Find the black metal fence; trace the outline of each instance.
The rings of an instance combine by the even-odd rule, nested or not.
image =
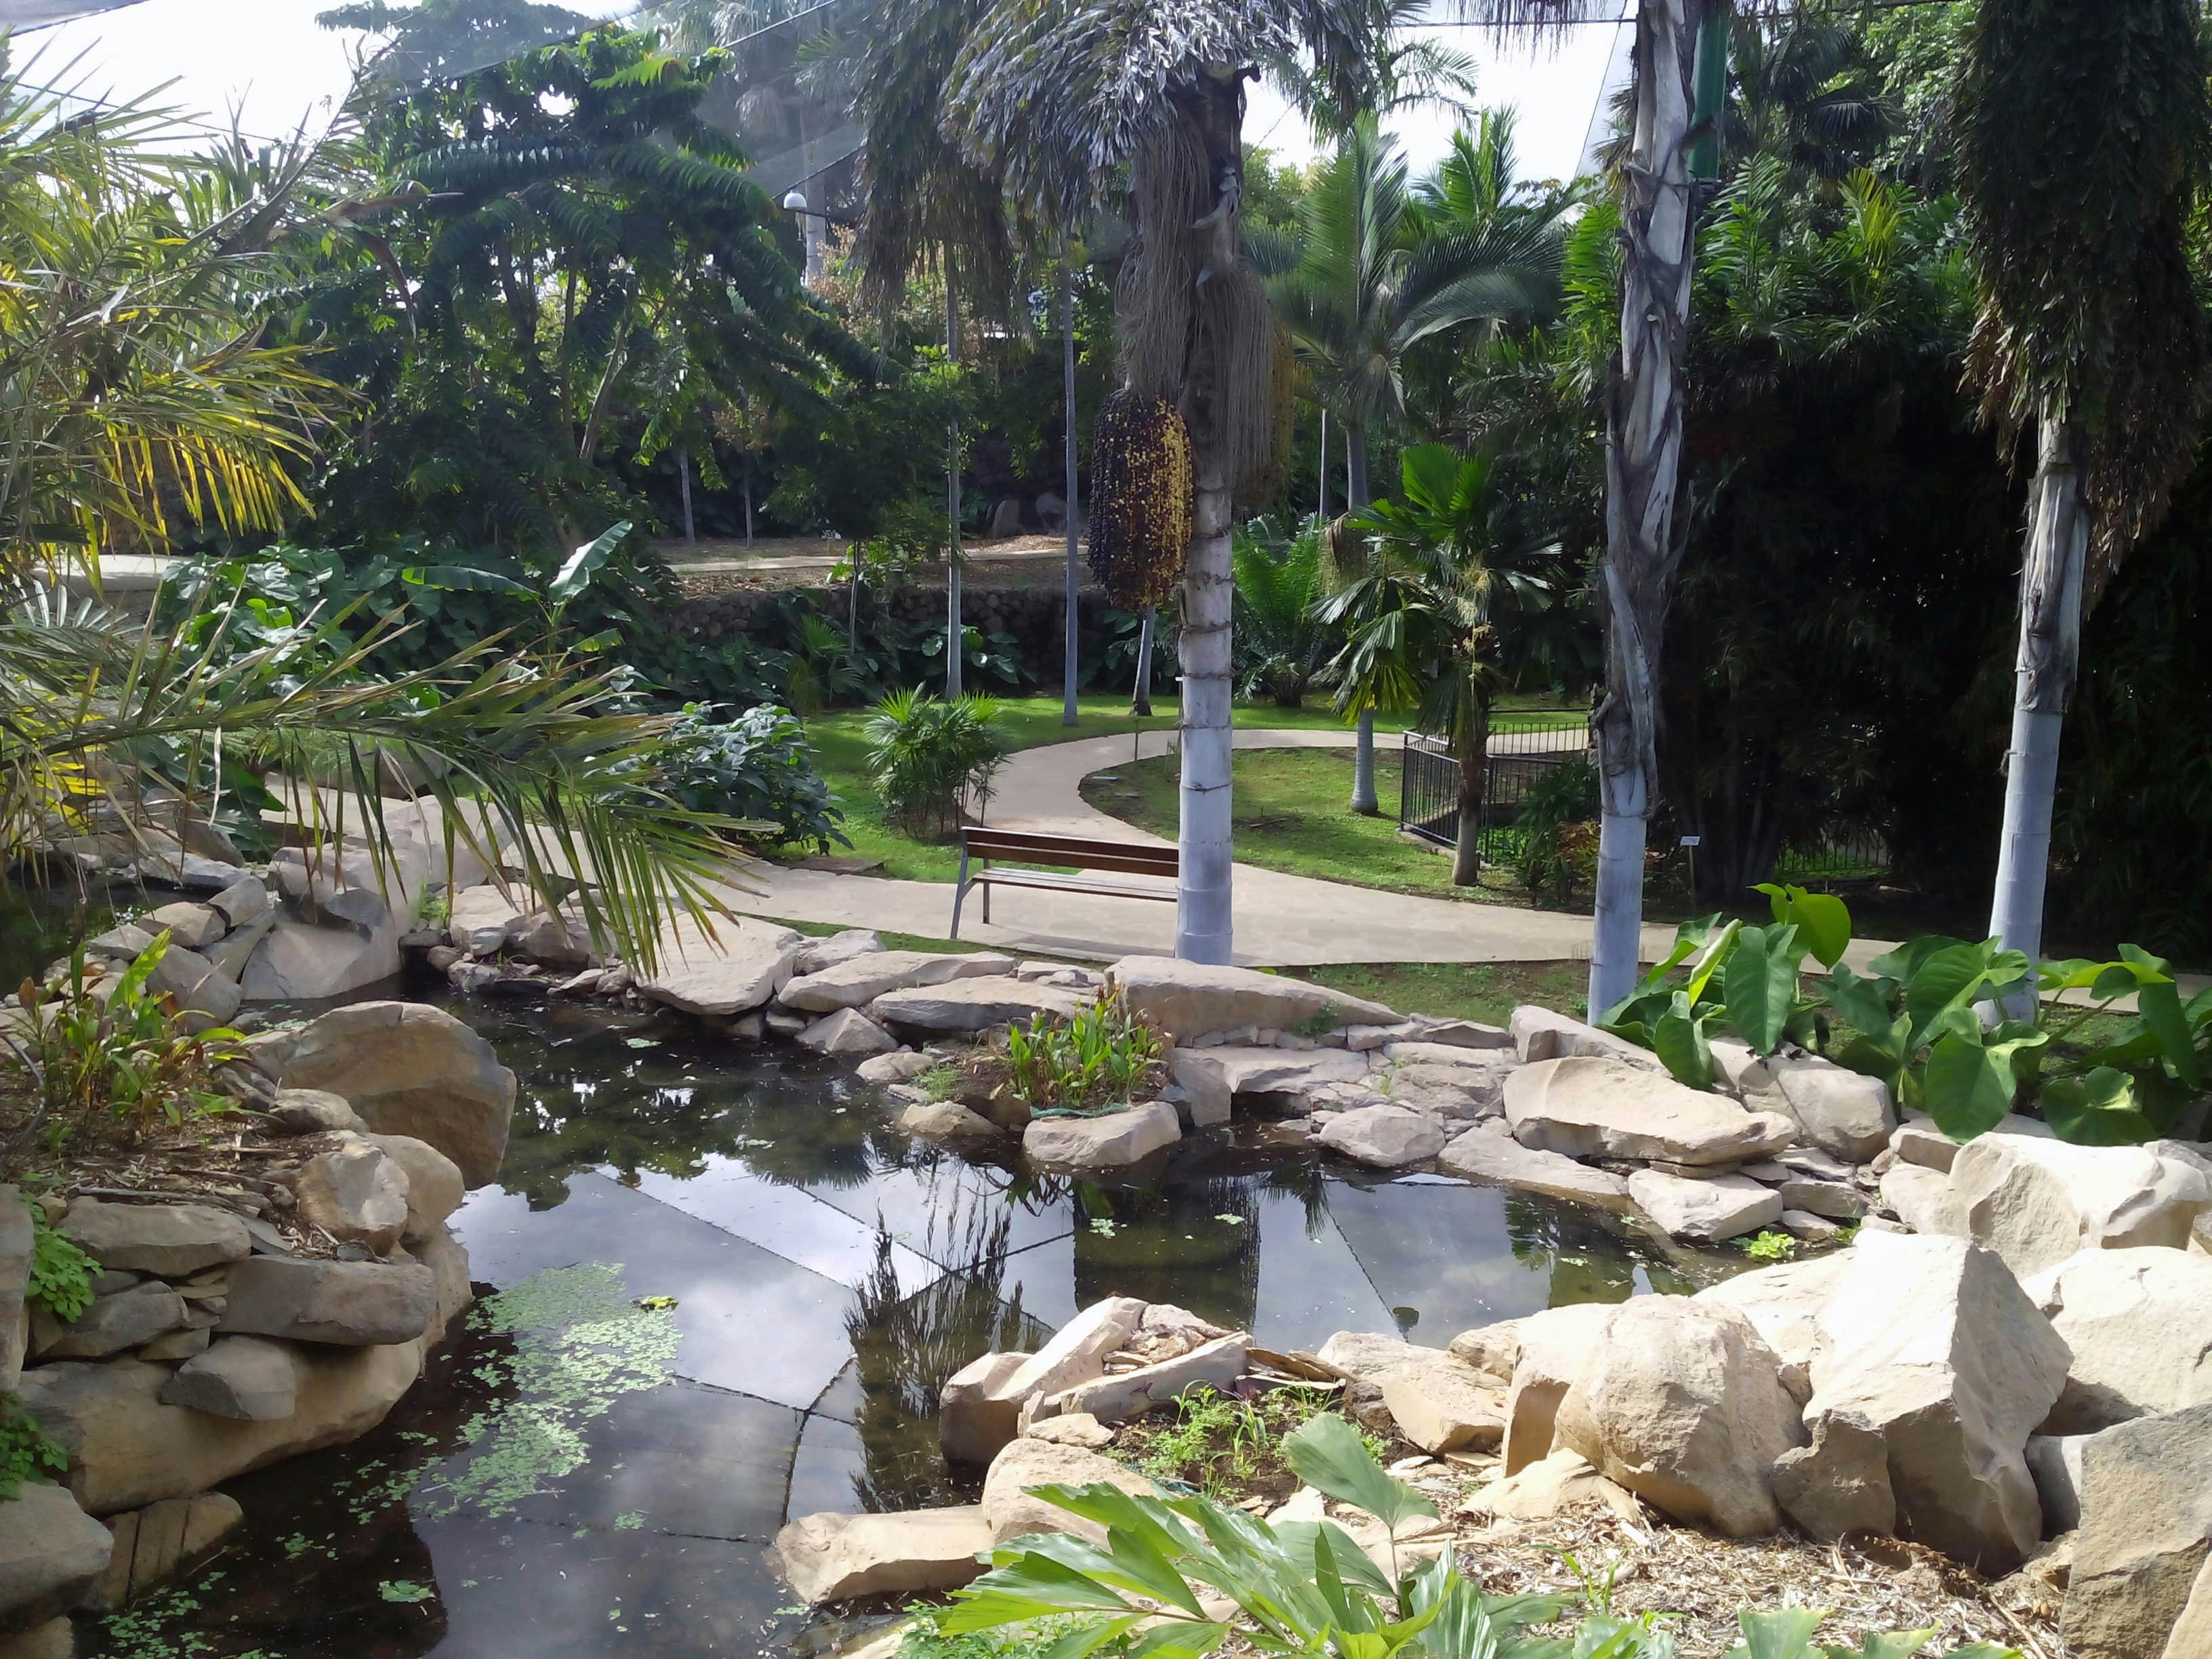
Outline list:
[[[1522,805],[1531,787],[1559,766],[1587,752],[1586,728],[1498,721],[1491,732],[1480,813],[1483,862],[1514,862],[1519,858],[1524,836],[1516,824]],[[1401,830],[1441,847],[1457,846],[1460,765],[1443,738],[1409,732],[1404,737],[1400,823]]]
[[[1862,827],[1836,827],[1825,831],[1809,842],[1787,843],[1776,856],[1771,879],[1807,887],[1828,887],[1875,880],[1888,874],[1892,858],[1885,838],[1876,830]]]

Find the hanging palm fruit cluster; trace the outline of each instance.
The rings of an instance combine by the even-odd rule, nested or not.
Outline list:
[[[1115,604],[1132,611],[1167,600],[1179,578],[1194,527],[1193,447],[1187,427],[1177,410],[1166,401],[1125,388],[1110,394],[1102,404],[1094,425],[1092,498],[1089,519],[1090,562],[1094,574]]]

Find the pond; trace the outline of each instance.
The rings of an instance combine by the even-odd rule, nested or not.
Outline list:
[[[1174,1302],[1276,1348],[1314,1347],[1340,1328],[1391,1332],[1440,1347],[1462,1328],[1553,1305],[1684,1288],[1729,1266],[1663,1255],[1596,1212],[1429,1175],[1382,1178],[1223,1135],[1186,1141],[1165,1172],[1143,1182],[1037,1180],[1010,1163],[961,1157],[897,1133],[887,1103],[835,1063],[732,1047],[673,1017],[562,1006],[505,1009],[461,1007],[522,1078],[513,1138],[499,1182],[473,1194],[454,1219],[483,1301],[385,1425],[364,1439],[230,1483],[249,1518],[233,1547],[197,1580],[85,1627],[79,1650],[122,1659],[332,1656],[332,1659],[815,1653],[852,1632],[793,1606],[767,1563],[767,1547],[787,1516],[826,1509],[896,1509],[973,1498],[936,1450],[934,1395],[942,1380],[986,1348],[1034,1346],[1081,1305],[1113,1292]]]

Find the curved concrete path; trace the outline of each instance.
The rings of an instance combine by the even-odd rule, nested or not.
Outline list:
[[[1240,862],[1234,868],[1236,961],[1253,967],[1364,963],[1485,963],[1587,960],[1590,923],[1584,916],[1397,893],[1265,870]],[[1055,892],[1008,890],[993,896],[994,921],[982,922],[981,894],[971,895],[963,918],[962,938],[1018,951],[1107,959],[1133,952],[1173,952],[1174,904]],[[1172,730],[1076,740],[1021,751],[1004,770],[988,815],[994,824],[1160,844],[1162,841],[1083,802],[1079,786],[1086,775],[1175,750]],[[951,885],[761,866],[746,872],[751,890],[730,893],[732,908],[815,922],[942,937],[951,925]],[[1235,748],[1349,747],[1356,739],[1350,730],[1254,730],[1234,732]],[[1672,946],[1673,929],[1645,929],[1645,951],[1656,958]]]

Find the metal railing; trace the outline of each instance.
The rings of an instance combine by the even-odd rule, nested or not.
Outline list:
[[[1519,857],[1524,836],[1516,824],[1522,803],[1531,787],[1558,766],[1587,751],[1586,729],[1504,720],[1493,723],[1489,738],[1480,813],[1483,863],[1513,862]],[[1460,765],[1446,740],[1432,734],[1406,732],[1401,771],[1401,829],[1441,847],[1456,847],[1459,824]]]

